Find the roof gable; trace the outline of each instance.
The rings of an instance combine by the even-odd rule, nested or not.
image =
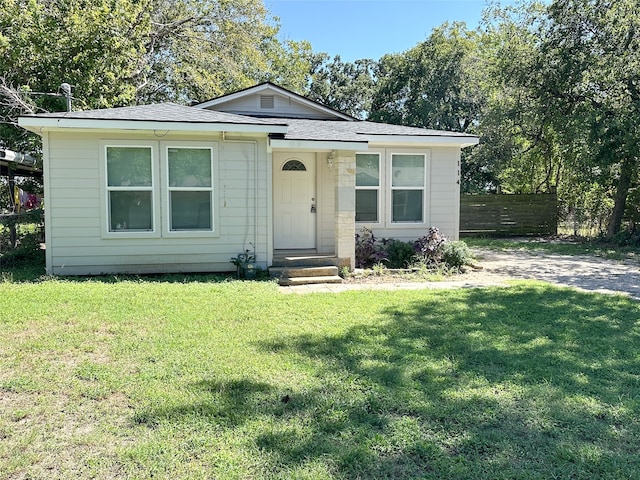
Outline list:
[[[301,118],[323,120],[338,120],[355,121],[353,117],[332,109],[274,84],[268,82],[194,105],[197,108],[257,117]]]

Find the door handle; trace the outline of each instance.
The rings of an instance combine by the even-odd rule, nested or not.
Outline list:
[[[313,204],[312,203],[310,213],[316,213],[316,206],[317,205]]]

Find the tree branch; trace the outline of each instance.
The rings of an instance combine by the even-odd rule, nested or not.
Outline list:
[[[32,115],[37,113],[37,107],[20,91],[7,83],[6,77],[0,77],[0,108],[4,111],[3,120],[10,124],[17,125],[17,118],[21,115]]]

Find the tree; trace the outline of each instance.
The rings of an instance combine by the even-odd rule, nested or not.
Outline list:
[[[473,54],[477,45],[477,34],[466,30],[464,23],[453,23],[436,28],[426,40],[404,53],[383,56],[380,60],[376,74],[377,82],[374,93],[370,118],[375,121],[462,132],[467,132],[477,118],[482,102],[474,76],[476,59]]]
[[[5,76],[0,94],[0,114],[5,122],[0,135],[6,147],[27,148],[27,134],[15,128],[15,117],[22,113],[63,110],[66,104],[58,97],[40,93],[57,93],[62,82],[73,85],[74,109],[100,108],[165,101],[187,102],[206,99],[265,80],[274,80],[294,89],[303,89],[307,84],[311,58],[310,45],[305,42],[281,42],[277,39],[278,25],[269,15],[261,0],[55,0],[6,0],[0,4],[0,70]]]
[[[638,148],[640,144],[640,131],[637,120],[640,112],[640,9],[636,0],[556,0],[550,6],[548,12],[550,20],[541,49],[541,63],[536,67],[545,74],[541,77],[540,97],[557,106],[561,117],[557,127],[574,135],[575,150],[580,150],[582,166],[597,166],[600,171],[610,171],[615,188],[614,205],[606,233],[611,237],[620,231],[628,195],[636,181],[638,173]],[[581,142],[586,142],[590,148],[581,148]],[[575,134],[581,125],[582,135]]]
[[[311,82],[307,93],[308,97],[329,107],[350,115],[356,118],[363,119],[367,117],[371,106],[371,94],[374,84],[374,71],[377,63],[369,59],[356,60],[352,63],[342,61],[340,56],[335,56],[332,61],[327,54],[323,53],[315,55],[311,70]]]
[[[254,69],[256,70],[249,75],[256,82],[263,82],[267,81],[271,82],[300,94],[306,93],[311,76],[312,66],[314,61],[315,55],[312,51],[310,43],[306,41],[293,41],[289,40],[282,43],[273,39],[268,44],[265,50],[267,61],[267,67],[263,70]]]
[[[637,123],[639,104],[638,91],[640,12],[636,1],[629,0],[555,0],[550,6],[532,3],[514,8],[492,9],[487,17],[482,35],[487,78],[487,106],[477,130],[484,135],[494,131],[493,137],[507,139],[500,164],[493,163],[501,184],[506,190],[537,192],[556,188],[563,204],[579,216],[588,210],[597,215],[610,214],[607,231],[609,236],[615,235],[620,229],[629,193],[634,191],[638,170],[639,133]],[[471,154],[480,157],[486,148],[481,146]]]
[[[484,171],[489,171],[503,191],[515,193],[533,193],[548,192],[556,189],[561,175],[563,157],[560,153],[557,134],[553,125],[555,110],[539,98],[537,88],[540,73],[535,69],[540,55],[541,29],[545,21],[544,6],[537,2],[508,8],[495,7],[487,10],[479,34],[478,51],[482,73],[481,90],[485,100],[475,131],[481,135],[481,145],[470,152],[467,158],[484,167]]]
[[[146,40],[144,53],[135,81],[137,85],[136,104],[171,100],[186,103],[193,100],[202,100],[247,87],[259,81],[271,80],[295,89],[304,88],[310,65],[310,45],[306,42],[280,42],[277,38],[279,27],[263,5],[262,0],[147,0],[151,9],[151,29]]]
[[[150,30],[149,12],[144,3],[130,0],[93,0],[89,3],[70,0],[48,2],[36,0],[7,0],[0,5],[0,70],[5,76],[2,82],[3,107],[1,113],[4,122],[0,134],[5,146],[19,150],[29,146],[27,134],[13,127],[17,114],[46,110],[63,110],[66,104],[58,97],[31,92],[56,93],[63,81],[73,85],[80,107],[105,107],[130,103],[135,96],[135,85],[127,80],[136,75],[144,49],[144,41]]]

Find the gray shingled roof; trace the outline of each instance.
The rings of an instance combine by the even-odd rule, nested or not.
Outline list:
[[[170,103],[158,104],[80,111],[49,113],[39,114],[35,117],[50,118],[92,120],[139,121],[171,122],[182,123],[216,123],[262,125],[284,125],[283,120],[271,120],[238,115],[196,108]]]
[[[239,115],[169,103],[80,111],[37,114],[35,118],[47,118],[89,120],[192,123],[196,124],[225,124],[271,126],[287,126],[286,140],[354,142],[367,142],[366,136],[384,135],[389,136],[443,137],[463,139],[468,138],[475,138],[475,136],[461,133],[362,121],[320,120],[285,118],[268,118]]]
[[[284,119],[289,127],[284,139],[291,140],[330,141],[361,142],[366,140],[362,136],[380,135],[401,136],[434,137],[473,138],[476,136],[457,132],[452,132],[419,128],[363,121],[339,121],[295,119]]]

